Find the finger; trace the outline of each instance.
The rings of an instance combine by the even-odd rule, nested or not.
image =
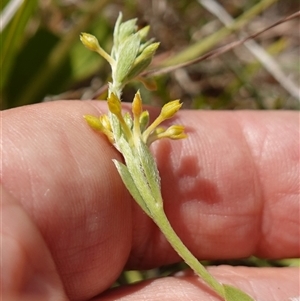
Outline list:
[[[34,218],[50,247],[69,295],[78,298],[91,296],[107,287],[120,272],[132,247],[128,266],[135,267],[155,266],[172,262],[179,259],[154,225],[134,204],[132,217],[130,200],[111,161],[113,157],[121,159],[110,144],[101,136],[91,130],[82,119],[83,114],[97,114],[106,107],[104,103],[93,103],[98,109],[85,102],[54,102],[7,111],[3,116],[3,139],[5,147],[3,154],[3,183],[15,197],[19,199]],[[162,177],[163,192],[167,213],[175,229],[194,253],[200,258],[224,258],[244,256],[257,252],[266,252],[271,247],[277,257],[297,253],[295,234],[296,219],[295,184],[295,158],[297,115],[292,113],[254,113],[180,112],[177,122],[188,126],[189,138],[183,141],[157,143],[154,150]],[[279,170],[285,174],[289,171],[288,183],[278,178]],[[276,199],[268,192],[275,188],[279,190]],[[275,158],[277,163],[286,162],[281,166],[273,163],[275,155],[286,160]],[[266,226],[273,230],[266,233]],[[288,237],[278,234],[289,233]],[[282,227],[283,217],[287,219]],[[271,150],[273,155],[266,156]]]
[[[92,105],[82,102],[57,102],[53,103],[30,106],[3,112],[3,168],[2,181],[7,190],[20,201],[43,235],[50,249],[70,299],[78,300],[90,297],[109,287],[118,276],[123,268],[131,248],[131,201],[112,163],[112,158],[121,159],[118,154],[105,138],[91,130],[83,118],[84,114],[101,114]]]
[[[229,284],[239,288],[251,296],[257,301],[274,300],[272,301],[293,300],[299,300],[299,269],[295,268],[258,268],[236,267],[220,266],[209,269],[211,273],[223,283]],[[124,301],[139,300],[141,301],[145,300],[168,300],[173,301],[180,300],[203,300],[218,301],[221,299],[213,293],[198,277],[190,273],[181,272],[172,277],[166,277],[158,279],[141,282],[133,285],[122,287],[109,291],[100,297],[92,299],[95,301],[115,301],[120,300]]]
[[[50,253],[39,231],[21,207],[5,190],[1,189],[1,217],[2,221],[1,234],[1,243],[2,247],[1,254],[1,271],[0,275],[2,294],[5,300],[24,300],[28,298],[28,300],[49,300],[54,298],[56,300],[66,300],[66,296],[63,289],[63,286],[56,269]]]
[[[199,258],[213,259],[246,257],[254,254],[259,256],[271,258],[298,257],[300,253],[299,242],[299,114],[294,112],[216,112],[182,111],[175,122],[186,126],[189,137],[184,140],[171,142],[166,140],[154,145],[154,151],[162,179],[162,187],[165,210],[172,225],[189,249]],[[151,227],[146,216],[135,214],[133,249],[128,265],[129,268],[149,268],[163,264],[173,262],[177,256],[156,227]]]

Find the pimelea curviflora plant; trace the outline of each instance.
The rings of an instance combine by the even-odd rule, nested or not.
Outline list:
[[[159,44],[146,39],[150,26],[138,30],[136,24],[136,18],[122,23],[122,14],[120,13],[115,25],[113,37],[113,47],[110,55],[102,49],[95,36],[85,33],[81,34],[80,39],[87,48],[98,53],[110,64],[112,72],[112,80],[109,84],[107,101],[109,110],[108,114],[97,117],[89,115],[84,116],[88,124],[94,129],[106,135],[108,139],[123,156],[125,164],[113,159],[113,161],[127,189],[146,214],[155,222],[172,246],[183,259],[207,284],[213,290],[226,301],[249,301],[253,299],[243,292],[232,286],[220,283],[206,270],[181,241],[171,226],[164,212],[159,173],[154,159],[149,149],[151,143],[161,138],[180,139],[187,137],[183,125],[172,125],[167,128],[161,127],[160,124],[167,119],[172,118],[181,107],[179,100],[175,100],[164,105],[159,116],[149,126],[149,112],[142,109],[142,99],[139,91],[135,94],[132,104],[132,115],[128,113],[123,114],[121,104],[121,96],[124,86],[130,81],[138,77],[149,65]]]

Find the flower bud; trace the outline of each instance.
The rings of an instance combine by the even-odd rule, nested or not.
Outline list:
[[[161,111],[160,115],[164,121],[166,119],[172,118],[181,107],[182,105],[183,104],[178,101],[180,100],[175,100],[170,102],[169,102],[163,106],[162,110]]]
[[[171,139],[175,139],[174,140],[186,138],[187,136],[184,131],[184,126],[180,125],[172,125],[165,131],[164,136]]]
[[[140,116],[139,120],[141,132],[145,132],[144,131],[147,127],[149,123],[149,112],[147,111],[143,111]]]
[[[108,117],[105,113],[103,116],[102,114],[99,118],[100,121],[104,128],[110,131],[112,131],[111,125]]]
[[[148,26],[146,26],[142,28],[138,31],[138,33],[140,36],[142,41],[146,39],[150,29],[150,28],[149,24]]]
[[[110,93],[112,94],[108,97],[107,101],[109,109],[109,111],[118,117],[122,116],[121,109],[121,103],[117,96],[113,93]]]
[[[132,103],[132,109],[133,115],[137,118],[139,118],[142,112],[142,102],[141,97],[139,91],[135,94],[135,96]]]
[[[112,66],[116,63],[115,62],[113,58],[105,51],[100,46],[96,37],[90,34],[86,33],[81,33],[80,38],[81,42],[85,45],[83,46],[87,47],[89,50],[97,52],[100,55],[105,59],[106,59],[108,63]]]
[[[147,68],[151,62],[156,50],[158,47],[160,43],[153,43],[149,45],[142,51],[142,52],[134,61],[133,65],[130,70],[130,71],[127,76],[127,80],[133,79],[134,78]]]
[[[107,136],[107,137],[112,144],[114,143],[114,137],[112,131],[107,126],[107,124],[103,124],[102,121],[109,117],[106,116],[108,115],[103,115],[98,118],[94,116],[90,115],[84,115],[84,119],[85,119],[89,126],[96,130],[100,131]]]
[[[103,126],[99,118],[96,117],[91,115],[84,115],[84,118],[89,125],[91,127],[96,130],[102,131],[103,130]]]
[[[86,33],[81,33],[80,38],[81,42],[83,43],[85,47],[92,51],[98,52],[100,48],[98,41],[96,37],[90,34]]]
[[[156,43],[152,43],[145,48],[142,52],[137,59],[144,60],[148,58],[152,58],[154,55],[156,51],[160,44],[159,42],[154,42]]]

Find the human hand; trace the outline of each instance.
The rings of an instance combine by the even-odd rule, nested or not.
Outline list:
[[[88,300],[97,295],[97,300],[220,300],[197,277],[189,273],[150,281],[118,289],[99,295],[113,283],[125,266],[129,269],[144,269],[171,263],[181,260],[153,223],[132,200],[122,183],[111,159],[121,157],[104,137],[91,130],[82,118],[84,114],[99,115],[107,109],[104,102],[89,102],[61,101],[22,107],[2,112],[2,271],[1,276],[4,300],[61,300]],[[182,141],[158,141],[153,147],[162,179],[162,190],[166,213],[172,225],[189,249],[200,259],[221,259],[245,257],[252,255],[271,258],[299,257],[299,114],[295,112],[218,112],[180,111],[175,121],[186,126],[189,138]],[[288,300],[299,295],[299,268],[254,268],[221,266],[209,269],[211,273],[222,282],[232,284],[247,292],[257,300]]]

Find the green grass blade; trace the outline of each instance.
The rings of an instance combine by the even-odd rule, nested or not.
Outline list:
[[[15,15],[11,21],[3,31],[0,36],[2,46],[0,50],[0,61],[1,69],[0,88],[1,92],[7,80],[14,62],[14,59],[18,52],[24,40],[24,31],[26,30],[26,26],[36,9],[38,1],[36,0],[25,0],[21,6],[17,11]]]

